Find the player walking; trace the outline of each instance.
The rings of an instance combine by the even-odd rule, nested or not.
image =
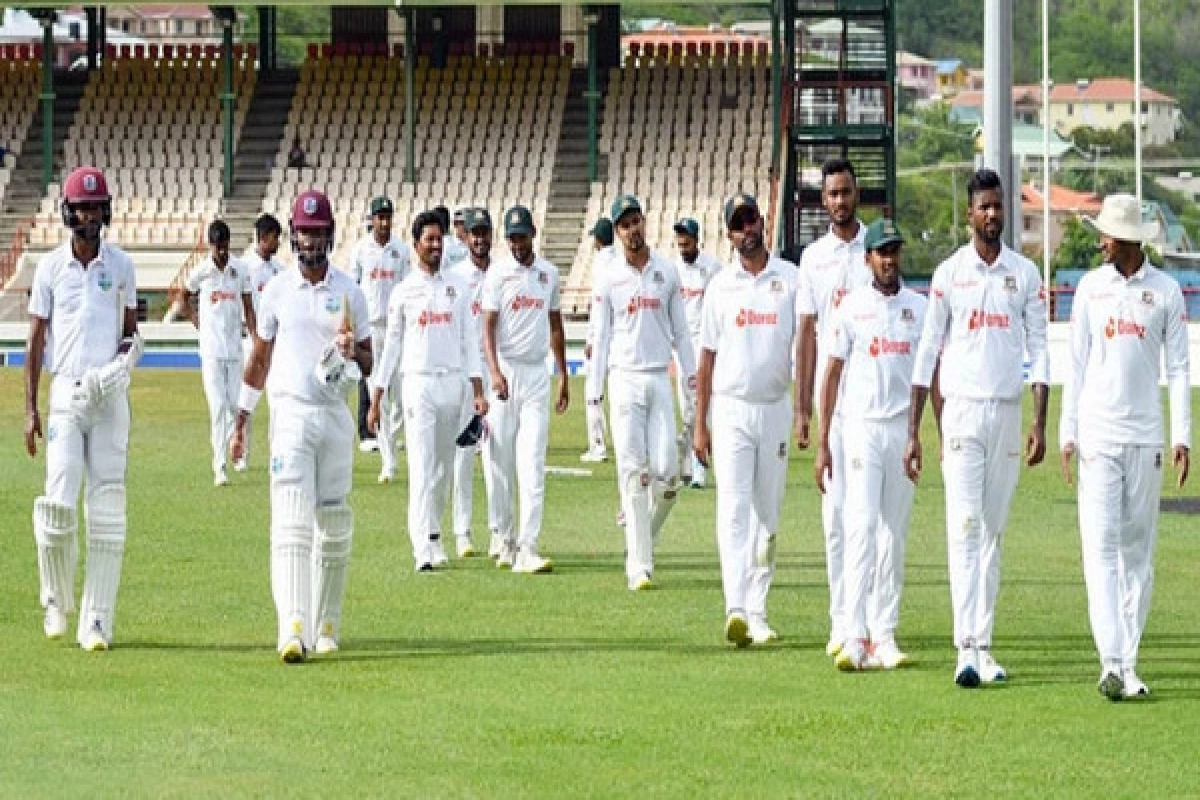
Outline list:
[[[277,219],[272,214],[263,214],[255,221],[255,241],[253,247],[241,258],[249,277],[252,303],[256,317],[259,312],[262,294],[270,280],[282,270],[283,266],[274,258],[279,248],[282,229]],[[234,462],[235,470],[241,472],[247,469],[253,431],[253,418],[245,425],[245,434],[242,457]],[[243,364],[248,363],[252,355],[257,331],[256,325],[246,324],[246,335],[243,339]]]
[[[1035,416],[1025,444],[1026,465],[1035,466],[1044,459],[1048,373],[1045,293],[1036,265],[1003,244],[1004,211],[1002,181],[993,170],[977,171],[968,182],[968,215],[973,239],[936,268],[914,370],[906,465],[910,479],[917,481],[922,465],[920,426],[926,399],[941,352],[940,382],[945,399],[941,418],[942,456],[955,643],[959,652],[954,681],[965,688],[1006,680],[1007,673],[990,652],[999,583],[1001,544],[1020,470],[1023,363],[1027,353]]]
[[[653,548],[678,494],[678,471],[674,405],[668,371],[674,347],[686,384],[694,391],[695,362],[677,272],[669,260],[651,250],[645,240],[645,219],[638,198],[624,194],[614,201],[611,214],[621,245],[596,284],[590,318],[595,331],[592,368],[587,374],[586,395],[589,404],[603,401],[604,381],[608,377],[613,440],[616,453],[619,491],[626,525],[626,575],[629,588],[635,592],[651,587],[653,576]]]
[[[408,526],[417,572],[430,572],[448,563],[441,537],[441,521],[446,505],[448,484],[454,461],[456,440],[470,416],[467,399],[473,393],[476,414],[486,414],[479,358],[479,333],[472,316],[468,288],[458,277],[441,268],[444,227],[436,212],[421,212],[411,225],[417,266],[393,289],[388,309],[386,342],[379,370],[373,382],[373,397],[367,425],[373,430],[379,428],[384,392],[397,369],[401,372],[406,419],[409,487]]]
[[[328,255],[333,249],[336,223],[326,195],[309,189],[295,199],[289,228],[298,266],[272,279],[262,295],[254,354],[246,366],[233,445],[235,459],[242,455],[246,426],[265,384],[271,402],[271,582],[278,623],[277,649],[284,663],[301,663],[311,648],[321,654],[337,651],[347,568],[352,545],[353,513],[347,501],[351,489],[355,427],[344,392],[371,370],[373,362],[365,297],[350,276],[330,265]]]
[[[353,271],[366,298],[372,338],[372,352],[381,355],[385,338],[389,298],[393,289],[407,274],[410,266],[408,253],[402,242],[394,241],[392,234],[394,209],[391,199],[379,195],[371,201],[369,208],[372,223],[371,232],[356,243],[352,256]],[[400,376],[397,371],[390,386],[386,386],[379,428],[375,438],[382,462],[378,481],[382,484],[390,483],[395,478],[396,460],[396,440],[403,426],[402,400]]]
[[[871,276],[866,266],[863,240],[865,228],[856,217],[859,196],[854,169],[849,161],[834,158],[822,166],[822,203],[831,220],[828,232],[803,250],[799,267],[798,314],[799,333],[796,344],[795,436],[799,447],[808,447],[812,402],[823,394],[821,384],[814,385],[815,377],[824,377],[816,365],[826,365],[833,339],[831,322],[834,312],[847,292],[870,282]],[[832,419],[829,428],[829,442],[832,459],[831,478],[822,497],[822,522],[825,539],[827,572],[830,597],[831,634],[825,651],[832,657],[838,654],[846,637],[844,574],[843,495],[842,427],[840,419]]]
[[[673,227],[678,255],[674,262],[680,278],[682,295],[693,352],[699,355],[700,349],[699,342],[703,303],[707,286],[721,266],[714,257],[699,250],[699,224],[695,219],[685,218],[678,221]],[[680,439],[682,443],[680,465],[682,482],[694,488],[703,488],[706,483],[706,468],[695,458],[692,446],[692,427],[685,425]],[[683,420],[694,420],[694,408],[689,406],[694,400],[693,394],[686,385],[682,370],[677,370],[677,396]]]
[[[700,338],[701,350],[697,384],[694,454],[706,466],[711,458],[717,479],[716,524],[726,614],[725,637],[738,647],[765,643],[778,637],[767,621],[766,601],[774,568],[776,532],[786,484],[789,433],[792,425],[792,408],[788,395],[791,373],[790,357],[796,331],[797,279],[795,266],[769,254],[764,241],[765,224],[754,197],[743,193],[728,199],[724,210],[727,233],[736,253],[733,263],[713,277],[705,297]]]
[[[585,420],[589,445],[588,450],[579,457],[581,461],[587,463],[599,463],[607,460],[607,428],[603,404],[599,402],[595,404],[585,402]],[[589,232],[593,239],[594,254],[591,269],[591,282],[594,287],[613,253],[614,239],[614,232],[611,220],[606,217],[600,217]],[[591,371],[594,331],[590,317],[584,350],[585,360],[585,373]]]
[[[238,394],[243,370],[242,325],[254,329],[255,318],[250,277],[245,266],[230,257],[231,231],[224,221],[214,220],[206,231],[211,255],[187,278],[184,311],[199,332],[202,382],[210,416],[210,437],[214,486],[228,485],[227,462],[236,418]]]
[[[1141,247],[1155,226],[1143,226],[1140,205],[1133,195],[1116,194],[1106,197],[1100,215],[1092,222],[1099,232],[1106,264],[1082,277],[1075,294],[1071,322],[1071,363],[1064,386],[1060,432],[1062,471],[1069,484],[1073,454],[1079,453],[1078,509],[1091,628],[1103,667],[1098,690],[1112,701],[1149,694],[1149,689],[1135,672],[1140,641],[1149,611],[1162,477],[1164,436],[1159,385],[1159,364],[1164,364],[1170,401],[1172,458],[1182,488],[1189,471],[1191,403],[1187,316],[1182,293],[1176,280],[1148,263]]]
[[[85,508],[87,559],[76,641],[87,651],[106,651],[113,641],[116,603],[127,529],[125,483],[130,417],[127,392],[131,371],[141,357],[142,343],[137,328],[136,282],[132,260],[118,247],[102,240],[102,229],[111,222],[111,198],[103,173],[90,166],[73,170],[63,185],[62,220],[71,233],[70,240],[41,258],[34,276],[29,306],[30,322],[24,369],[26,408],[25,443],[29,456],[37,456],[37,440],[44,434],[37,404],[40,375],[44,356],[52,376],[46,436],[46,477],[44,493],[34,501],[33,514],[45,635],[52,640],[66,635],[68,614],[75,609],[75,575],[78,558],[77,503],[86,479]]]
[[[560,380],[554,410],[563,415],[569,404],[569,378],[565,355],[565,336],[561,317],[558,267],[537,256],[532,248],[536,231],[530,210],[518,205],[506,210],[504,224],[511,255],[489,268],[482,290],[484,352],[491,378],[489,436],[485,442],[485,468],[492,470],[489,515],[493,538],[499,537],[497,565],[524,574],[551,572],[553,563],[539,554],[538,545],[544,511],[545,461],[548,442],[550,382],[546,362],[547,354],[552,352]],[[519,534],[514,518],[514,496],[520,491]]]
[[[847,294],[834,315],[821,407],[820,444],[814,468],[818,488],[825,493],[833,460],[829,442],[831,423],[838,413],[855,424],[843,428],[845,571],[846,640],[835,661],[839,670],[859,670],[871,663],[891,670],[909,661],[894,641],[903,581],[905,545],[915,486],[905,473],[904,460],[913,368],[927,303],[924,297],[901,285],[901,250],[904,240],[891,219],[881,218],[868,225],[863,242],[874,281]]]

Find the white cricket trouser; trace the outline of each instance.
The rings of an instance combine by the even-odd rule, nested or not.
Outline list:
[[[404,421],[402,401],[403,393],[403,377],[399,369],[395,369],[389,384],[384,393],[381,404],[379,425],[376,435],[376,439],[381,457],[381,466],[384,471],[394,472],[396,467],[396,440],[403,428]],[[372,323],[370,327],[373,353],[377,365],[382,354],[386,335],[386,323]]]
[[[653,547],[658,531],[654,525],[657,516],[660,527],[665,520],[654,511],[667,491],[672,494],[666,502],[673,502],[678,480],[678,470],[674,402],[668,372],[664,369],[655,371],[610,370],[608,384],[612,434],[622,508],[625,515],[626,553],[626,575],[632,580],[642,574],[653,574]]]
[[[482,443],[468,448],[456,447],[454,466],[454,489],[452,507],[452,516],[455,535],[459,537],[470,535],[473,515],[473,483],[474,467],[478,457],[488,458],[488,453]],[[467,421],[475,414],[473,393],[468,385],[464,414]],[[482,470],[484,479],[485,497],[490,497],[492,493],[492,474],[485,465]],[[492,520],[489,519],[489,530],[493,530]]]
[[[243,366],[240,359],[215,358],[202,356],[201,361],[202,382],[210,416],[210,441],[212,452],[212,468],[215,474],[226,468],[238,408],[237,403],[243,375]]]
[[[323,405],[304,403],[286,398],[277,398],[271,417],[269,431],[271,457],[270,464],[272,489],[287,486],[298,488],[318,505],[330,505],[343,502],[351,491],[355,429],[353,417],[344,403]]]
[[[676,378],[675,382],[676,396],[681,417],[686,422],[689,418],[693,422],[692,426],[685,426],[685,435],[689,432],[694,430],[695,394],[687,390],[687,378],[678,367],[678,361],[676,357]],[[682,458],[687,459],[687,464],[681,463],[679,467],[685,476],[690,475],[694,481],[704,482],[706,470],[695,456],[691,441],[681,442],[681,452]],[[693,339],[693,345],[694,351],[698,356],[700,352],[699,339]],[[711,426],[711,413],[709,422]]]
[[[585,419],[590,452],[599,455],[605,455],[607,451],[606,441],[607,437],[607,428],[603,403],[596,404],[586,403],[585,408]]]
[[[1107,445],[1083,447],[1079,447],[1078,513],[1081,533],[1084,573],[1088,596],[1089,616],[1096,647],[1103,662],[1120,662],[1124,668],[1134,668],[1151,600],[1159,502],[1161,492],[1163,453],[1162,447]]]
[[[489,434],[484,443],[484,469],[491,474],[488,502],[489,526],[507,541],[516,541],[520,549],[536,549],[543,521],[545,485],[545,464],[548,441],[550,380],[545,362],[524,363],[512,362],[500,358],[500,368],[508,383],[508,399],[502,402],[490,392],[488,418]],[[520,531],[516,527],[515,505],[519,491]]]
[[[408,527],[415,561],[418,565],[428,563],[430,542],[441,538],[441,523],[446,507],[450,477],[453,469],[457,439],[469,418],[465,414],[468,381],[462,373],[441,374],[405,374],[403,381],[403,395],[406,400],[406,433],[409,488]]]
[[[765,616],[767,592],[774,567],[775,540],[786,483],[792,419],[792,404],[787,396],[771,403],[751,403],[726,395],[713,395],[712,400],[712,463],[717,482],[716,499],[716,528],[726,613],[738,612]]]
[[[845,568],[845,543],[843,514],[845,462],[843,448],[843,423],[841,414],[837,414],[830,425],[829,444],[831,455],[831,475],[826,482],[826,492],[821,498],[821,510],[826,556],[827,578],[829,589],[829,610],[832,637],[836,639],[845,638],[848,624],[846,609]]]
[[[915,487],[905,473],[904,456],[908,439],[906,417],[900,416],[886,421],[857,420],[843,429],[844,473],[845,593],[847,637],[882,642],[893,641],[898,621],[900,597],[903,584],[905,547]]]
[[[253,436],[253,414],[251,414],[249,419],[247,419],[244,431],[244,440],[243,461],[247,463],[249,462],[251,447]],[[253,353],[255,340],[253,336],[248,335],[242,338],[243,364],[243,376],[245,367],[249,362]],[[239,410],[235,408],[235,426],[236,424],[236,415]],[[240,392],[240,380],[241,376],[239,376],[239,394]]]
[[[942,453],[948,544],[948,556],[956,646],[961,647],[972,641],[979,647],[989,647],[991,643],[1000,572],[1000,555],[1003,536],[1019,474],[1021,450],[1021,413],[1019,400],[976,400],[947,396],[942,415],[943,446]]]

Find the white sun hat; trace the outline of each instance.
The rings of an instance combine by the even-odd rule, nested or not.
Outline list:
[[[1096,218],[1085,217],[1085,220],[1101,233],[1119,241],[1142,243],[1149,239],[1155,238],[1158,232],[1158,226],[1156,222],[1143,223],[1141,207],[1136,197],[1132,195],[1120,193],[1105,196],[1100,214]]]

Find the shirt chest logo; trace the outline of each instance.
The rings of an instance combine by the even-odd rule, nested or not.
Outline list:
[[[440,312],[432,310],[423,310],[418,317],[417,323],[419,327],[423,329],[429,327],[450,325],[452,322],[452,312],[448,311],[444,312]]]
[[[511,306],[512,311],[517,312],[528,310],[540,310],[545,308],[545,301],[543,298],[522,294],[518,294],[512,299]]]
[[[1016,294],[1018,290],[1017,282],[1015,276],[1004,276],[1003,281],[1003,289],[1010,294]]]
[[[983,309],[979,308],[971,310],[968,322],[968,330],[972,332],[988,328],[995,328],[1005,330],[1011,328],[1010,316],[1005,313],[993,313]]]
[[[773,326],[777,325],[779,316],[777,312],[760,312],[747,308],[743,308],[738,313],[735,320],[735,324],[740,328],[756,326]]]
[[[335,295],[330,295],[325,299],[324,306],[327,313],[331,314],[335,314],[341,310],[342,303],[341,298]]]
[[[1135,337],[1139,339],[1145,339],[1146,327],[1134,321],[1110,317],[1105,325],[1104,332],[1106,338],[1111,340],[1119,336],[1126,336]]]
[[[97,280],[97,285],[103,292],[107,292],[113,287],[113,280],[111,274],[106,270],[102,270],[98,273]]]
[[[635,294],[630,299],[627,305],[626,309],[628,316],[633,316],[640,311],[652,311],[661,309],[663,305],[662,300],[658,298],[649,296]]]
[[[874,358],[890,356],[907,356],[911,354],[911,342],[906,340],[896,340],[885,337],[875,336],[872,340],[868,349],[870,355]]]
[[[831,303],[833,308],[837,309],[848,292],[848,290],[843,286],[839,286],[834,289],[831,298]]]
[[[214,306],[224,301],[233,301],[237,299],[237,294],[231,291],[217,290],[211,291],[210,301]]]

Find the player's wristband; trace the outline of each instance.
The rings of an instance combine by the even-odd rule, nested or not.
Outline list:
[[[240,390],[238,403],[239,409],[248,415],[252,415],[261,395],[263,390],[257,389],[244,382],[243,383]]]

